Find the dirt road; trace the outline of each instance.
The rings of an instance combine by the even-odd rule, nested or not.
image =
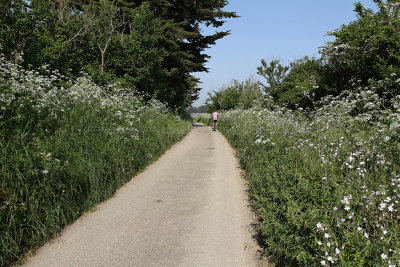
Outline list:
[[[217,132],[212,132],[210,127],[195,125],[193,129],[184,139],[169,150],[157,161],[117,192],[113,198],[99,205],[94,212],[87,213],[64,231],[62,235],[39,250],[36,255],[26,261],[26,266],[200,266],[257,266],[256,252],[258,248],[251,236],[251,215],[247,206],[246,188],[236,159],[231,148],[223,136]]]

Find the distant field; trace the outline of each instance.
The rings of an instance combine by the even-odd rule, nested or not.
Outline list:
[[[209,114],[207,113],[191,113],[189,114],[193,117],[198,117],[205,114]]]
[[[207,113],[191,113],[191,115],[193,119],[194,122],[199,122],[208,125],[211,123],[211,114]]]

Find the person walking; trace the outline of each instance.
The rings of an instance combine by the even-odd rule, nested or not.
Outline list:
[[[216,131],[218,117],[219,115],[217,111],[215,109],[214,112],[212,114],[213,123],[212,128],[213,131]]]

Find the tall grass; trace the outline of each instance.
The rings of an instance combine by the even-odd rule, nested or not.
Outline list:
[[[355,88],[335,98],[330,97],[320,103],[322,107],[311,114],[304,115],[302,111],[292,111],[279,107],[229,111],[221,114],[219,128],[238,151],[238,155],[247,170],[250,181],[254,207],[260,218],[259,232],[267,254],[272,256],[277,265],[324,266],[400,266],[400,202],[400,96],[394,97],[390,103],[379,98],[375,91],[378,86],[387,86],[385,81],[381,81],[366,88]],[[396,87],[400,83],[398,78]]]
[[[27,71],[12,63],[6,61],[0,56],[0,166],[1,170],[0,185],[0,266],[6,266],[18,260],[60,232],[62,228],[72,222],[97,203],[109,197],[135,174],[158,157],[172,144],[184,136],[191,129],[191,122],[182,120],[168,111],[164,105],[155,101],[145,104],[142,97],[117,85],[98,87],[85,77],[72,81],[44,68],[38,71]]]

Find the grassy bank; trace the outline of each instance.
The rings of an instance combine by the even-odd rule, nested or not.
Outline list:
[[[323,266],[398,266],[400,262],[399,192],[400,188],[400,99],[397,95],[390,103],[385,103],[374,92],[375,84],[369,88],[355,89],[351,92],[345,92],[339,97],[326,99],[321,108],[306,116],[300,111],[291,111],[277,107],[230,111],[221,114],[218,127],[238,151],[238,155],[246,169],[251,183],[251,192],[254,206],[260,218],[259,231],[267,255],[271,255],[278,265]]]
[[[40,72],[22,70],[19,66],[0,58],[0,166],[1,170],[0,185],[0,266],[7,266],[21,258],[60,232],[62,228],[75,220],[85,211],[109,197],[121,186],[152,161],[156,159],[175,142],[182,138],[191,128],[191,122],[182,120],[168,111],[164,105],[155,101],[146,104],[140,96],[116,85],[105,87],[98,87],[85,77],[72,81],[44,68]]]

